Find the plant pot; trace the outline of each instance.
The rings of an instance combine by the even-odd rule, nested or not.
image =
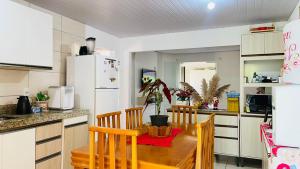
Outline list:
[[[42,111],[48,111],[48,101],[36,101],[36,105],[37,107],[41,107],[42,109]]]
[[[150,117],[152,126],[159,126],[157,127],[164,126],[168,126],[168,117],[170,116],[166,115],[151,115]]]

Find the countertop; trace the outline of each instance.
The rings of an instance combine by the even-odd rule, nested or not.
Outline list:
[[[62,120],[64,119],[87,115],[89,114],[88,110],[74,109],[72,110],[63,111],[59,110],[50,110],[47,112],[33,114],[27,115],[19,115],[18,118],[1,121],[0,122],[0,133],[11,131],[13,131],[21,129],[33,127],[49,123]],[[15,116],[13,115],[8,115],[11,116]]]
[[[229,112],[225,109],[213,110],[201,109],[197,109],[197,113],[200,114],[208,114],[215,113],[216,115],[220,115],[233,116],[237,116],[240,114],[237,112]],[[170,108],[167,109],[168,112],[172,112],[172,109]]]

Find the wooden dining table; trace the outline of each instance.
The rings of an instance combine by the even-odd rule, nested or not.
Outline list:
[[[195,130],[194,125],[190,125],[183,128],[182,132],[175,137],[170,147],[163,147],[147,145],[143,145],[137,144],[137,150],[138,168],[141,169],[190,169],[194,167],[195,163],[196,152],[197,144],[197,139],[195,135]],[[72,166],[76,169],[87,169],[89,165],[89,147],[87,144],[86,146],[72,150],[71,155]],[[127,144],[127,156],[131,155],[131,144]],[[118,148],[115,148],[117,161],[118,159],[118,155],[120,155]],[[107,154],[106,158],[109,158]]]

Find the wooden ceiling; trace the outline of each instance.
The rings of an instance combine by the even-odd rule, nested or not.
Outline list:
[[[34,4],[56,12],[82,22],[119,37],[127,37],[175,32],[179,32],[202,29],[231,26],[249,24],[280,21],[287,20],[296,6],[299,0],[26,0]],[[208,10],[207,5],[209,1],[213,1],[217,4],[214,10]]]

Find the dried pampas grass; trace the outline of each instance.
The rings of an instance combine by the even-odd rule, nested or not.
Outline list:
[[[191,91],[192,96],[191,99],[195,102],[202,102],[203,99],[202,98],[198,92],[189,84],[185,82],[180,82],[181,85],[188,90]]]

